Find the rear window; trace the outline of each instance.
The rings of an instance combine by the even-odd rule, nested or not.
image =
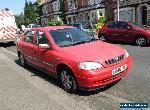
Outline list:
[[[114,22],[109,22],[108,24],[108,28],[115,28],[116,27],[116,23]]]

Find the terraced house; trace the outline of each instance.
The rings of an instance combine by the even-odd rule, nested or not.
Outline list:
[[[51,18],[58,20],[60,19],[60,13],[61,15],[60,6],[60,1],[58,0],[44,0],[46,1],[42,4],[43,8],[42,9],[43,15],[41,16],[42,20],[41,18],[42,25],[44,25],[48,23],[48,19]]]
[[[126,20],[131,22],[135,22],[140,25],[150,26],[150,0],[125,0],[121,2],[120,5],[120,20]],[[117,10],[115,9],[114,11],[115,15],[115,19],[117,19]]]
[[[64,4],[65,12],[66,16],[67,24],[78,23],[83,23],[88,26],[91,23],[95,23],[101,15],[102,16],[106,16],[108,20],[113,20],[113,8],[114,2],[111,0],[64,0]],[[42,18],[43,23],[46,23],[48,18],[53,18],[59,20],[60,18],[61,11],[60,8],[60,1],[58,0],[46,0],[44,4],[43,5],[43,16],[41,16]]]

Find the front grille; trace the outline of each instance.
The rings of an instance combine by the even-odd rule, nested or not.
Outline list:
[[[121,55],[114,58],[110,59],[109,59],[104,62],[108,65],[110,65],[116,63],[124,59],[124,55]]]

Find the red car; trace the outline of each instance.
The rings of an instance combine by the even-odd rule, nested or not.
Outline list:
[[[78,88],[87,89],[93,89],[107,85],[121,79],[123,77],[129,72],[131,65],[131,57],[126,50],[114,45],[95,39],[84,32],[76,28],[69,26],[55,26],[53,27],[41,27],[34,29],[32,29],[24,34],[17,42],[17,47],[18,55],[20,62],[22,66],[30,65],[47,73],[53,76],[58,78],[61,83],[63,88],[68,92],[75,92]]]
[[[148,44],[149,42],[150,44],[150,29],[145,29],[139,26],[139,27],[131,23],[124,21],[113,21],[109,22],[105,25],[99,30],[99,39],[105,41],[123,41],[125,42],[134,43],[139,46],[144,46]]]

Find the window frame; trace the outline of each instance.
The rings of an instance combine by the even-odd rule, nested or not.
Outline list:
[[[35,45],[39,46],[40,43],[38,42],[37,44],[37,38],[40,36],[37,36],[37,32],[38,33],[42,32],[45,38],[47,39],[48,43],[44,43],[47,44],[50,46],[51,46],[51,44],[45,32],[40,30],[37,30],[35,33]]]

